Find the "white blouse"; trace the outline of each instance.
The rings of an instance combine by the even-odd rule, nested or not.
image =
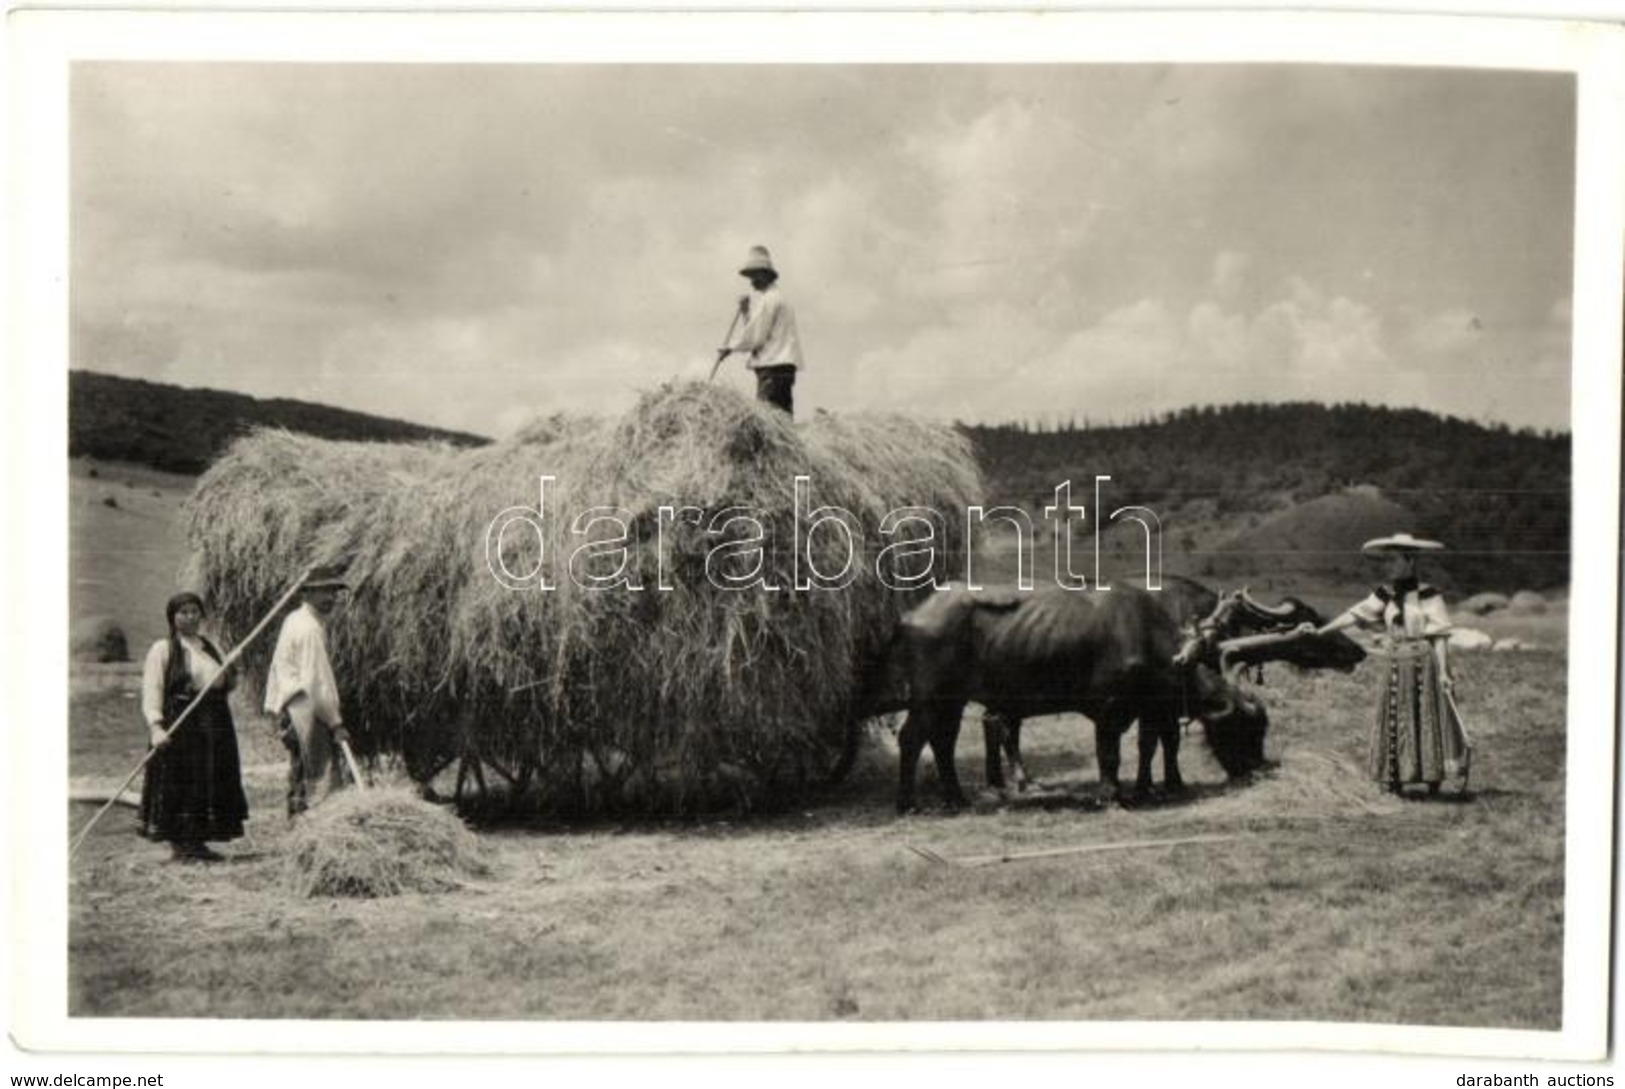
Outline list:
[[[1452,627],[1448,609],[1441,594],[1433,587],[1425,584],[1405,593],[1403,618],[1391,588],[1382,587],[1348,610],[1363,627],[1381,627],[1391,638],[1416,638],[1448,635]]]
[[[154,643],[145,659],[142,688],[142,713],[149,725],[163,725],[164,681],[169,662],[169,640],[165,638]],[[195,689],[200,692],[213,681],[220,671],[220,666],[207,654],[199,637],[180,635],[179,639],[186,656],[187,671]]]

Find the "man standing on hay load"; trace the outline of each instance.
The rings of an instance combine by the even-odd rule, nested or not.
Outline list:
[[[793,388],[798,368],[804,365],[794,309],[776,286],[778,276],[767,248],[754,245],[740,273],[752,282],[753,294],[741,296],[735,324],[742,318],[746,321],[737,337],[718,351],[719,363],[731,353],[742,352],[750,354],[747,366],[756,373],[757,398],[793,415]]]
[[[283,621],[266,680],[264,710],[279,717],[281,738],[290,755],[287,806],[290,819],[310,808],[313,793],[320,790],[322,797],[342,785],[341,761],[337,755],[338,746],[349,741],[342,721],[338,689],[327,648],[326,621],[336,609],[341,594],[349,590],[342,565],[315,568],[302,586],[301,605]]]

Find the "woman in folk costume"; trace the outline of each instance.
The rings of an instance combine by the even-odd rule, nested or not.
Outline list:
[[[1386,665],[1385,685],[1372,722],[1367,770],[1370,777],[1396,795],[1405,784],[1424,783],[1430,795],[1437,794],[1444,779],[1459,779],[1465,788],[1471,752],[1453,697],[1454,679],[1449,665],[1448,644],[1452,621],[1439,590],[1417,579],[1416,566],[1420,553],[1443,550],[1444,545],[1403,533],[1366,542],[1361,551],[1384,560],[1386,582],[1375,589],[1371,595],[1318,629],[1306,625],[1304,630],[1322,635],[1356,625],[1382,631],[1382,649],[1377,658]]]
[[[237,739],[227,697],[235,676],[219,676],[224,655],[200,630],[205,611],[200,596],[186,591],[172,597],[166,607],[169,636],[154,643],[145,659],[141,705],[152,747],[158,750],[147,764],[140,808],[140,831],[146,838],[169,842],[178,861],[209,861],[221,858],[205,844],[241,838],[248,809],[242,785]],[[177,729],[170,730],[201,691],[203,697]]]

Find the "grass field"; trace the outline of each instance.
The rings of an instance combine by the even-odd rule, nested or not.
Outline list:
[[[1272,751],[1283,763],[1273,779],[1231,790],[1194,740],[1184,750],[1196,797],[1184,804],[1133,812],[1085,804],[1094,773],[1085,723],[1066,716],[1030,728],[1031,765],[1054,791],[1044,798],[960,816],[892,817],[892,764],[884,733],[840,793],[813,808],[749,820],[571,826],[516,823],[482,832],[497,867],[491,880],[455,893],[377,901],[298,900],[282,884],[280,782],[262,726],[240,723],[250,763],[251,838],[231,846],[232,862],[204,868],[170,865],[163,848],[134,836],[132,811],[120,808],[95,831],[72,868],[70,937],[71,1009],[75,1015],[242,1017],[664,1019],[1269,1019],[1556,1028],[1561,1017],[1563,662],[1554,655],[1480,655],[1462,663],[1462,689],[1479,752],[1470,802],[1382,798],[1356,772],[1370,678],[1271,676]],[[137,747],[122,695],[103,691],[74,702],[73,775],[91,779],[127,766]],[[1214,836],[1228,839],[963,868],[929,863],[908,849],[920,845],[950,859],[1084,845]],[[976,782],[979,744],[962,744],[961,775]]]
[[[95,616],[111,617],[124,629],[132,657],[139,659],[146,646],[165,633],[164,601],[179,588],[177,576],[186,548],[178,514],[195,478],[122,463],[94,464],[81,459],[70,463],[69,512],[69,545],[70,609],[74,620]]]
[[[133,810],[118,807],[97,828],[69,870],[70,1014],[128,1017],[656,1020],[1261,1019],[1556,1029],[1561,1025],[1566,655],[1557,649],[1534,653],[1459,655],[1460,693],[1477,748],[1470,799],[1400,800],[1379,795],[1358,770],[1376,677],[1267,672],[1274,776],[1231,788],[1192,732],[1181,753],[1193,794],[1185,803],[1127,811],[1095,800],[1092,730],[1075,716],[1034,721],[1025,736],[1030,766],[1049,790],[958,816],[893,816],[895,749],[878,729],[852,778],[819,803],[775,814],[684,821],[570,824],[517,820],[481,829],[494,875],[457,892],[370,901],[297,898],[285,883],[280,748],[253,707],[237,708],[252,815],[249,838],[227,846],[230,862],[204,867],[169,864],[166,849],[135,835]],[[69,696],[70,775],[77,784],[117,782],[145,747],[130,686],[77,687]],[[117,551],[75,544],[76,576],[125,579],[129,594],[158,592],[118,572]],[[955,860],[1101,844],[1125,848],[965,867],[932,863],[911,847]],[[980,739],[969,717],[960,747],[960,775],[980,783]],[[165,540],[158,516],[135,542]],[[174,571],[153,549],[150,579]],[[73,805],[69,825],[76,832],[93,810]],[[121,513],[87,502],[87,521]]]

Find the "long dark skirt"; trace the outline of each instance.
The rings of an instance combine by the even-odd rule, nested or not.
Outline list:
[[[1367,769],[1370,778],[1391,787],[1413,783],[1437,783],[1466,776],[1470,752],[1462,723],[1442,687],[1433,650],[1424,639],[1394,641],[1377,660],[1387,667],[1385,683],[1372,721]]]
[[[147,764],[140,808],[140,833],[147,838],[175,843],[197,843],[240,838],[249,811],[242,786],[240,759],[234,725],[225,694],[212,689],[159,752]],[[173,721],[187,701],[177,698],[168,721]]]

